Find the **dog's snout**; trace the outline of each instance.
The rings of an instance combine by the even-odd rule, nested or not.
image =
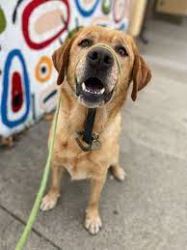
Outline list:
[[[92,66],[102,67],[107,68],[111,68],[114,62],[113,56],[110,51],[104,48],[103,48],[97,47],[99,48],[95,48],[90,51],[89,52],[87,57],[88,59],[88,63]]]

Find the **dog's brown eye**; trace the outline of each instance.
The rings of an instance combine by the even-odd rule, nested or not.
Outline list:
[[[128,55],[128,54],[126,50],[123,46],[117,46],[115,49],[118,54],[123,57],[129,56]]]
[[[80,47],[85,48],[91,46],[93,43],[93,41],[89,39],[83,39],[79,44]]]

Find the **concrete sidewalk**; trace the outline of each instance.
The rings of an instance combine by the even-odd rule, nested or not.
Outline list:
[[[142,48],[143,53],[151,65],[153,72],[152,84],[138,95],[138,100],[135,104],[129,98],[124,111],[124,117],[123,130],[121,138],[121,162],[127,173],[127,178],[125,182],[119,183],[114,180],[108,179],[103,192],[101,204],[101,211],[104,225],[102,231],[96,236],[90,236],[82,226],[84,211],[88,199],[87,182],[71,182],[67,176],[63,184],[64,194],[55,209],[47,213],[40,213],[26,248],[28,250],[53,250],[57,249],[70,250],[74,249],[99,250],[187,250],[187,81],[187,36],[186,27],[178,27],[167,24],[154,22],[150,24],[149,31],[150,44]],[[49,123],[45,121],[41,121],[26,133],[12,150],[0,150],[0,250],[14,250],[16,242],[27,219],[39,186],[40,180],[47,154],[47,138]]]

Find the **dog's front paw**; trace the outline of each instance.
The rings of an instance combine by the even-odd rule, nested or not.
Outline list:
[[[52,209],[56,206],[59,195],[49,192],[43,199],[41,204],[40,209],[43,211],[47,211]]]
[[[100,217],[98,216],[100,215],[94,216],[96,215],[88,215],[87,213],[85,220],[85,227],[92,235],[93,233],[93,235],[98,233],[102,226],[102,222]]]

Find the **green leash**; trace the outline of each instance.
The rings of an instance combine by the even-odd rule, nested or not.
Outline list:
[[[43,196],[46,188],[49,175],[50,171],[52,155],[54,146],[57,123],[60,106],[61,100],[61,95],[60,93],[58,100],[57,107],[54,118],[53,123],[51,140],[49,142],[49,152],[46,164],[44,170],[40,185],[40,187],[35,200],[33,207],[28,219],[27,223],[19,240],[17,243],[15,250],[20,250],[24,249],[24,247],[27,241],[33,225],[37,217],[41,202]]]

